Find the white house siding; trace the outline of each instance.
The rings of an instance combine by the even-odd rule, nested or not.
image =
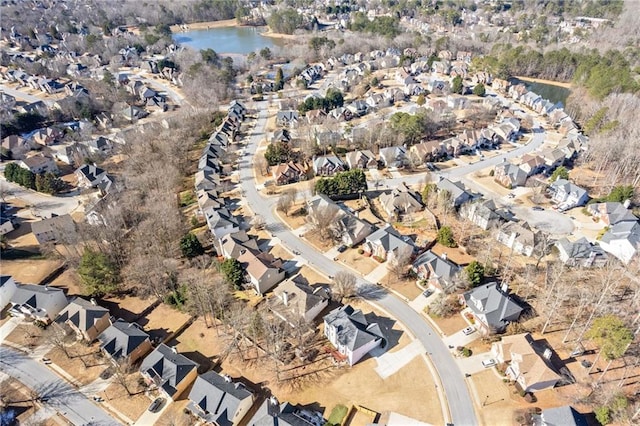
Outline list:
[[[9,303],[15,292],[17,287],[13,278],[9,278],[0,288],[0,310],[4,309]]]
[[[603,250],[609,253],[617,258],[624,263],[628,264],[636,253],[637,252],[633,245],[627,240],[622,239],[618,240],[615,240],[608,243],[600,241],[600,245]]]
[[[382,339],[378,338],[380,339],[373,340],[369,343],[359,348],[354,351],[351,351],[347,349],[345,355],[347,355],[351,366],[358,362],[359,360],[376,347],[380,346]]]
[[[322,310],[328,306],[328,300],[326,300],[321,303],[306,312],[304,316],[305,321],[310,322],[312,322],[322,311]]]

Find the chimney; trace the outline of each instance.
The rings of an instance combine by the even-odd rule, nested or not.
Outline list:
[[[283,291],[282,294],[282,299],[285,306],[288,306],[289,296],[287,291]]]
[[[171,348],[170,348],[173,353],[177,354],[177,350],[176,346],[171,346]]]
[[[504,294],[508,294],[509,292],[509,288],[507,283],[505,282],[503,282],[501,286],[501,289]]]
[[[223,374],[222,376],[225,382],[228,383],[232,383],[232,379],[229,375]]]
[[[446,252],[444,252],[441,254],[441,258],[444,260],[447,260],[448,257]]]
[[[552,355],[552,352],[550,348],[546,348],[543,353],[543,358],[547,360],[550,360]]]
[[[623,206],[627,209],[629,208],[631,201],[630,199],[626,199],[623,203]]]
[[[90,300],[90,303],[95,306],[97,306],[97,304],[96,299],[92,297]]]

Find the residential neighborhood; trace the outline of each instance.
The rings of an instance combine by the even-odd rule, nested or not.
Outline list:
[[[631,34],[637,10],[632,2],[443,2],[269,1],[101,2],[40,0],[5,3],[0,24],[0,414],[1,425],[345,425],[630,425],[640,422],[638,327],[640,212],[637,111],[640,69]]]

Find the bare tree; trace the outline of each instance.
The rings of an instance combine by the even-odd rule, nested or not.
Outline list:
[[[283,191],[278,200],[277,205],[277,209],[283,212],[287,217],[291,208],[295,202],[297,191],[295,188],[288,188]]]
[[[263,216],[262,216],[258,214],[253,217],[253,218],[251,222],[253,229],[257,230],[261,230],[265,228],[266,222]]]
[[[332,298],[337,301],[340,301],[356,296],[357,292],[357,279],[355,275],[344,271],[339,271],[333,279],[333,284],[331,290]]]
[[[397,279],[400,279],[406,275],[407,271],[407,266],[410,264],[413,251],[411,247],[404,247],[396,252],[392,258],[388,261],[387,269],[394,274]]]
[[[62,327],[56,324],[53,324],[45,330],[44,335],[46,342],[63,352],[68,359],[72,357],[69,351],[68,346],[72,339],[66,332]]]
[[[337,206],[333,205],[329,205],[319,208],[309,210],[308,219],[310,221],[313,232],[317,232],[321,239],[326,240],[334,238],[333,228],[332,225],[336,220],[339,210]]]

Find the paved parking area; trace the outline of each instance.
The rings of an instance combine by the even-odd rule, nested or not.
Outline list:
[[[547,209],[539,211],[533,210],[529,207],[514,207],[512,209],[516,215],[521,221],[526,222],[537,229],[555,235],[567,235],[573,232],[574,228],[573,222],[568,216],[553,210]]]
[[[374,369],[383,380],[394,374],[411,361],[417,356],[425,353],[425,348],[419,340],[415,340],[398,351],[392,353],[384,352],[384,349],[377,349],[371,352],[371,355],[375,357],[378,365]]]
[[[450,335],[443,339],[443,342],[448,345],[456,347],[459,346],[465,346],[472,342],[481,337],[480,332],[476,331],[466,336],[461,330],[451,335]]]

